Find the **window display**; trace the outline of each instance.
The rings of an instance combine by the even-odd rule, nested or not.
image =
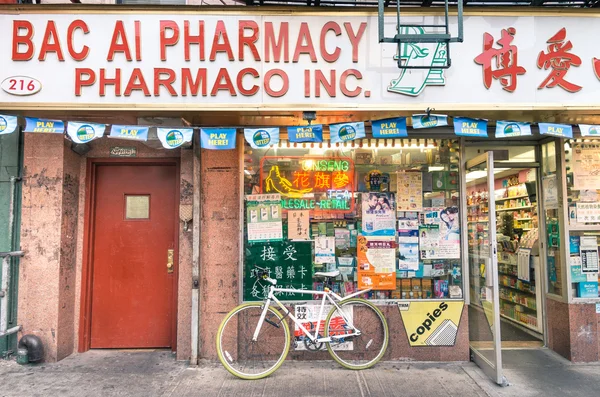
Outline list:
[[[243,300],[261,300],[264,292],[253,270],[256,266],[267,269],[280,284],[292,289],[319,290],[328,287],[343,296],[361,289],[372,289],[364,297],[370,299],[398,299],[463,298],[462,286],[458,171],[459,163],[458,140],[402,139],[361,140],[340,144],[318,143],[291,143],[282,139],[277,145],[262,149],[252,148],[246,143],[244,157],[244,182],[245,204]],[[323,285],[324,280],[313,276],[316,271],[337,271],[341,272],[331,286]],[[289,293],[278,298],[282,300],[306,299]]]

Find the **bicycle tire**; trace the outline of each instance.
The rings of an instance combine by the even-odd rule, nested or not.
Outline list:
[[[354,298],[342,302],[339,305],[342,310],[348,310],[343,307],[360,306],[361,310],[358,314],[353,308],[352,321],[357,329],[361,330],[361,335],[347,338],[353,345],[351,352],[339,350],[333,350],[340,342],[326,342],[327,349],[334,360],[344,367],[353,370],[360,370],[370,368],[380,361],[387,349],[389,341],[389,331],[386,319],[382,312],[372,303],[360,298]],[[325,337],[328,337],[334,333],[338,333],[345,329],[343,324],[332,325],[332,319],[334,319],[334,314],[338,312],[338,308],[334,306],[330,311],[327,316],[325,324]],[[374,357],[354,362],[345,357],[359,356],[361,355],[365,356],[374,339],[380,340],[381,344],[381,348]],[[357,324],[359,317],[362,321],[366,321],[364,325]],[[376,318],[380,320],[380,325],[373,322]],[[380,332],[376,329],[380,326]]]
[[[264,322],[261,328],[261,334],[256,342],[251,341],[254,332],[264,305],[262,302],[253,302],[240,305],[230,311],[220,324],[216,337],[217,352],[220,362],[230,373],[242,379],[251,380],[259,379],[269,376],[282,365],[289,352],[291,341],[291,335],[289,327],[282,314],[273,307],[269,307],[267,314],[272,322],[278,324],[281,328],[276,327],[270,323]],[[249,348],[249,344],[256,346],[260,343],[264,343],[271,349],[275,340],[278,344],[280,339],[284,340],[283,350],[276,354],[275,360],[256,361],[256,365],[251,365],[249,357],[253,356],[254,348]],[[244,361],[248,367],[257,367],[260,361],[264,363],[256,373],[242,371]],[[229,337],[229,342],[236,340],[231,345],[227,341],[227,334],[230,330],[235,332],[235,337]],[[274,361],[272,365],[265,367],[264,362]],[[274,329],[280,329],[284,332],[280,335]],[[233,318],[237,319],[237,324],[230,323]],[[224,348],[224,342],[228,345]],[[245,357],[246,361],[240,358]],[[265,342],[269,338],[269,343]],[[230,349],[232,347],[237,350]]]

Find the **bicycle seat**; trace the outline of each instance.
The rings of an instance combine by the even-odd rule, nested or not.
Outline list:
[[[326,272],[316,272],[314,275],[314,276],[319,277],[331,278],[336,277],[340,274],[340,271],[338,270],[334,270],[336,271]]]

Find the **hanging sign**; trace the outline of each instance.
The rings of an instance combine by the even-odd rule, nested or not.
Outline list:
[[[59,120],[53,120],[33,118],[26,117],[26,124],[24,132],[43,133],[64,133],[65,127],[64,122]]]
[[[307,126],[298,126],[288,127],[288,140],[293,143],[310,142],[323,142],[323,125],[309,125]]]
[[[329,126],[330,130],[330,139],[331,143],[341,143],[358,139],[365,138],[366,136],[364,122],[356,122],[352,123],[333,124]]]
[[[389,138],[406,137],[408,136],[407,132],[406,121],[406,117],[401,117],[397,118],[392,118],[377,120],[372,120],[372,133],[374,138]]]
[[[431,128],[435,127],[444,126],[448,125],[447,115],[425,114],[416,114],[411,116],[412,125],[413,129]]]
[[[279,128],[260,128],[256,129],[244,128],[244,135],[246,140],[250,145],[254,149],[266,148],[270,146],[277,145],[279,142]]]
[[[497,121],[496,126],[495,137],[500,138],[520,136],[528,136],[532,135],[531,131],[531,127],[529,123],[516,122],[508,121]]]
[[[202,128],[200,131],[200,138],[201,148],[213,150],[225,150],[234,149],[236,146],[237,129],[233,128]]]
[[[111,138],[127,139],[132,140],[147,141],[149,127],[135,126],[113,125],[109,136]]]
[[[191,142],[193,135],[193,128],[157,128],[157,135],[162,144],[165,149],[174,149],[181,146],[185,143]]]
[[[4,115],[0,115],[0,135],[13,133],[16,129],[18,125],[18,120],[17,116]]]
[[[104,135],[104,133],[106,126],[105,124],[92,123],[72,122],[69,121],[67,124],[67,133],[73,142],[80,144],[86,143],[92,141],[93,139],[100,138]]]
[[[589,136],[593,137],[596,136],[600,136],[600,125],[591,125],[579,124],[580,132],[581,132],[581,136]]]
[[[555,124],[549,123],[539,123],[539,130],[541,135],[548,135],[565,138],[572,138],[573,136],[572,126],[570,125]]]
[[[401,302],[399,305],[400,314],[409,340],[410,347],[425,346],[454,346],[463,310],[464,301],[428,301]]]
[[[487,130],[487,120],[467,118],[461,117],[455,117],[453,120],[455,133],[457,136],[482,137],[488,137]]]

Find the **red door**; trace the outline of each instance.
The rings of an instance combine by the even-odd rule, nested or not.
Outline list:
[[[136,348],[171,347],[173,332],[174,308],[173,299],[177,251],[173,251],[173,272],[168,272],[168,251],[175,249],[176,181],[176,165],[150,165],[141,163],[128,165],[96,165],[92,251],[91,344],[91,348]]]

